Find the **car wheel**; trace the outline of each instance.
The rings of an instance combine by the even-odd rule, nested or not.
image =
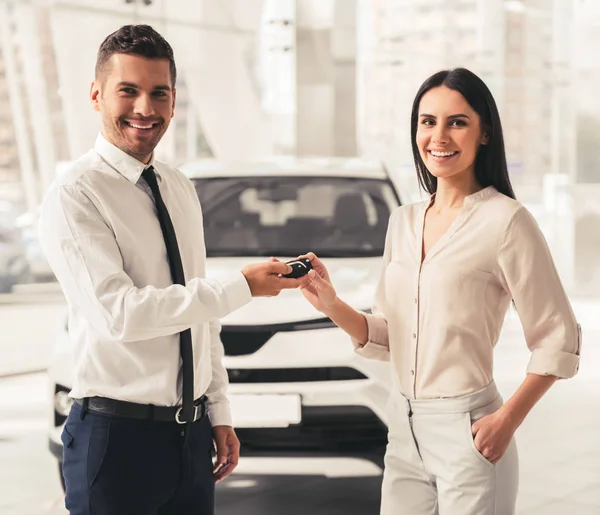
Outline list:
[[[58,469],[60,481],[62,488],[63,492],[66,492],[66,487],[64,478],[63,473],[63,465],[62,461],[59,461],[58,464]]]

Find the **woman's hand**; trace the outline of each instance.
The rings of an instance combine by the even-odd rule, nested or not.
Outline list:
[[[356,310],[339,299],[333,286],[327,269],[321,261],[313,252],[303,255],[297,259],[309,259],[313,267],[308,274],[299,279],[300,289],[307,300],[319,311],[326,315],[339,327],[354,339],[363,344],[368,341],[368,324],[364,314]]]
[[[313,269],[306,275],[300,278],[300,289],[307,300],[319,311],[324,313],[333,306],[337,299],[337,295],[333,287],[326,267],[314,253],[310,252],[309,253],[298,257],[298,259],[308,258],[311,262]],[[280,261],[275,258],[270,258],[270,261]]]
[[[305,276],[300,279],[300,289],[307,300],[320,312],[325,313],[334,305],[337,299],[337,294],[331,282],[329,274],[325,266],[319,258],[311,251],[307,254],[299,257],[299,259],[304,258],[308,258],[311,262],[313,269]]]
[[[483,417],[474,423],[471,428],[474,439],[475,448],[489,461],[494,464],[500,460],[506,451],[516,430],[516,426],[510,418],[508,418],[501,407],[499,410],[489,415]]]

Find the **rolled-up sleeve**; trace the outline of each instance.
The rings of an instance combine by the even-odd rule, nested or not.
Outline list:
[[[393,227],[393,213],[388,223],[382,265],[371,313],[364,313],[367,322],[368,330],[368,339],[366,343],[362,344],[355,339],[352,339],[355,350],[358,354],[366,358],[384,361],[390,361],[389,343],[388,324],[384,313],[385,299],[385,279],[386,271],[391,259],[391,255]]]
[[[515,214],[509,222],[499,248],[499,269],[501,282],[513,299],[522,324],[527,344],[532,353],[526,372],[541,375],[552,375],[561,378],[571,378],[578,372],[581,341],[581,329],[576,319],[543,235],[536,221],[528,210],[522,206]]]

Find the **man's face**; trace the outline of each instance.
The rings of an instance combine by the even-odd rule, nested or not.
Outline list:
[[[156,146],[166,131],[173,116],[176,93],[172,85],[168,59],[149,59],[138,55],[114,54],[99,77],[92,83],[90,96],[93,107],[102,114],[102,133],[107,140],[120,149],[144,163],[148,163]]]

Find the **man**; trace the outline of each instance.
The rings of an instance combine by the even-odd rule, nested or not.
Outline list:
[[[53,183],[44,202],[39,229],[42,245],[68,302],[70,335],[74,345],[73,407],[63,432],[66,505],[72,515],[95,514],[212,514],[214,510],[214,484],[231,473],[239,458],[239,442],[233,430],[226,394],[227,381],[218,319],[249,302],[252,296],[275,296],[284,288],[297,288],[298,280],[281,277],[292,270],[288,265],[274,261],[250,265],[224,281],[206,279],[202,215],[195,188],[180,171],[154,159],[153,152],[168,127],[174,112],[176,69],[171,46],[148,25],[125,26],[108,36],[100,47],[90,96],[92,105],[102,115],[102,131],[93,148]],[[212,462],[213,438],[218,458]]]

